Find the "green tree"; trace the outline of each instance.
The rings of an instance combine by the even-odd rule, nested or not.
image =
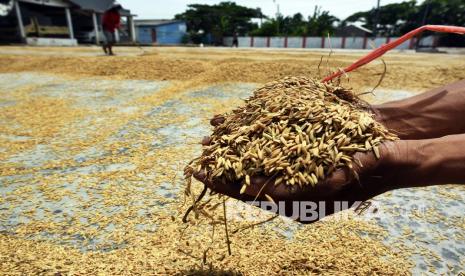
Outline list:
[[[339,23],[339,19],[334,16],[330,15],[328,11],[323,11],[322,13],[321,8],[316,6],[313,15],[309,17],[307,26],[307,30],[305,35],[310,36],[325,36],[329,34],[333,34],[335,30],[337,21]]]
[[[465,26],[465,0],[426,0],[419,4],[415,1],[409,1],[385,5],[380,7],[378,25],[376,29],[378,35],[399,36],[425,24],[452,25]],[[354,22],[361,22],[364,27],[375,30],[375,22],[376,8],[369,11],[359,12],[355,13],[344,20],[343,24]],[[461,38],[454,36],[458,39]],[[453,37],[448,35],[447,37]]]
[[[380,7],[378,23],[377,27],[375,26],[376,22],[376,16],[377,12],[374,8],[370,11],[358,12],[350,16],[344,20],[344,24],[351,22],[359,22],[363,23],[363,26],[374,31],[380,35],[399,35],[405,27],[409,27],[415,24],[415,18],[418,13],[418,8],[416,5],[416,1],[409,1],[407,2],[397,3],[385,5]]]
[[[315,7],[314,13],[306,21],[301,13],[294,14],[293,16],[288,16],[284,17],[280,15],[276,18],[269,19],[264,22],[261,27],[251,32],[252,35],[259,36],[319,36],[331,34],[335,31],[336,23],[340,20],[334,16],[330,15],[328,11],[321,11],[321,8]]]
[[[193,4],[189,5],[187,10],[184,13],[176,15],[175,18],[186,21],[188,30],[191,34],[198,34],[200,30],[203,30],[206,35],[211,34],[213,37],[213,42],[216,44],[221,44],[223,36],[230,36],[237,32],[242,35],[247,33],[252,30],[257,28],[257,24],[252,23],[251,19],[264,17],[260,9],[253,9],[238,5],[233,2],[222,2],[215,5]]]
[[[418,6],[418,17],[416,23],[412,28],[420,26],[424,24],[447,25],[465,26],[465,0],[426,0]],[[465,37],[452,34],[440,34],[440,45],[457,47],[458,46],[465,46]],[[407,28],[403,32],[409,31],[411,29]]]

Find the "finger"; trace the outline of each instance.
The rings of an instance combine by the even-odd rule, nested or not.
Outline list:
[[[204,136],[201,142],[201,143],[203,146],[207,146],[210,145],[212,140],[210,136]]]
[[[242,200],[242,196],[240,193],[240,185],[236,185],[235,183],[224,183],[217,181],[211,181],[209,178],[207,173],[203,170],[199,172],[195,172],[193,175],[198,181],[202,182],[209,188],[215,192],[229,196],[238,199]]]
[[[325,179],[320,183],[316,184],[319,186],[324,186],[325,188],[326,195],[334,194],[342,189],[347,185],[348,185],[353,182],[356,178],[353,172],[351,172],[349,168],[345,167],[337,169],[332,173]]]
[[[213,126],[217,126],[223,123],[224,123],[225,119],[225,117],[221,115],[216,115],[210,120],[210,124]]]
[[[298,200],[302,199],[307,192],[314,189],[310,185],[302,187],[298,185],[287,185],[282,183],[275,185],[275,177],[257,176],[251,178],[251,185],[247,186],[245,193],[252,196],[260,198],[265,198],[265,194],[266,195],[276,201]]]
[[[205,183],[203,184],[207,184],[208,180],[208,177],[204,170],[202,170],[198,172],[194,172],[193,174],[194,178],[195,178],[199,181]]]
[[[331,196],[339,191],[348,182],[346,179],[346,174],[343,170],[332,173],[330,181],[322,181],[313,186],[309,183],[302,186],[296,185],[290,185],[282,183],[275,185],[275,179],[270,177],[258,176],[251,178],[251,185],[244,192],[250,195],[259,195],[262,197],[266,194],[276,200],[281,200],[285,201],[290,200],[320,200]]]
[[[354,161],[352,164],[353,169],[349,169],[348,167],[340,168],[336,170],[324,181],[326,186],[334,191],[339,191],[344,187],[353,183],[360,181],[359,177],[360,177],[369,172],[375,165],[377,161],[376,158],[372,152],[357,152],[353,157]]]

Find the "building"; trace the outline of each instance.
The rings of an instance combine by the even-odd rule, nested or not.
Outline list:
[[[175,20],[135,20],[136,36],[137,42],[141,44],[173,45],[182,43],[184,38],[186,34],[187,27],[185,21]]]
[[[0,42],[6,43],[19,42],[23,42],[33,45],[76,45],[78,42],[83,43],[100,43],[103,39],[101,24],[101,20],[102,14],[114,4],[115,0],[99,0],[99,1],[87,0],[0,0],[0,4],[6,7],[11,7],[6,13],[0,16]],[[121,14],[122,18],[122,26],[125,30],[124,34],[119,35],[121,41],[130,41],[135,42],[135,30],[133,16],[129,10],[122,10]]]
[[[339,37],[369,37],[372,35],[372,31],[364,27],[358,25],[352,24],[348,24],[350,25],[343,26],[337,29],[335,32],[334,36]]]

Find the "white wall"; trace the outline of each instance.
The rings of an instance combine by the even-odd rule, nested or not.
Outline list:
[[[410,40],[408,40],[398,46],[397,45],[396,49],[409,49],[410,45]],[[399,37],[393,37],[392,36],[391,41],[393,41]]]
[[[284,47],[285,37],[271,37],[270,40],[270,47],[279,48]]]
[[[345,46],[345,48],[350,49],[363,49],[364,39],[363,37],[346,37]]]
[[[321,48],[322,37],[307,37],[306,40],[306,48]]]
[[[254,37],[254,42],[253,47],[267,47],[267,42],[268,38],[266,37]]]
[[[301,37],[288,37],[288,47],[291,48],[301,48],[303,44],[303,38]]]
[[[386,37],[380,37],[373,39],[366,38],[366,42],[364,37],[346,37],[344,47],[346,49],[363,49],[365,43],[365,49],[371,49],[379,47],[383,45],[388,41]],[[274,48],[285,48],[285,37],[253,37],[253,47],[268,47],[268,38],[269,40],[269,47]],[[324,48],[330,48],[330,44],[333,49],[338,49],[342,48],[343,42],[343,37],[330,37],[329,40],[326,36],[324,39]],[[306,37],[305,48],[321,48],[322,44],[322,37]],[[287,48],[302,48],[304,37],[288,37]],[[421,45],[430,47],[434,45],[434,36],[426,36],[421,38]],[[251,43],[251,37],[239,37],[239,47],[250,47]],[[409,49],[411,44],[411,40],[407,40],[395,49]],[[223,41],[225,46],[232,46],[232,37],[225,37]],[[399,37],[392,37],[388,40],[391,42]]]
[[[326,37],[325,40],[325,48],[330,48],[337,49],[342,48],[342,42],[343,38],[341,37]]]
[[[78,44],[76,39],[64,38],[44,38],[28,37],[27,39],[26,37],[26,42],[28,45],[41,46],[77,46]]]
[[[238,40],[238,46],[241,47],[250,47],[250,37],[239,37]],[[231,42],[232,44],[232,40],[231,38]],[[231,45],[230,43],[229,45]]]
[[[421,37],[420,44],[422,46],[433,46],[434,44],[434,36],[428,36],[426,37]]]
[[[224,37],[223,42],[224,46],[232,46],[232,44],[233,38],[231,37]]]

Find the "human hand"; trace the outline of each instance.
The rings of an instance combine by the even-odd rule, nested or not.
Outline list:
[[[371,107],[376,119],[396,134],[402,139],[412,139],[385,143],[380,146],[380,159],[376,159],[372,152],[354,154],[354,171],[358,174],[358,179],[346,169],[338,170],[314,187],[310,185],[304,187],[279,185],[275,188],[273,177],[258,176],[251,178],[251,185],[241,194],[242,183],[215,183],[208,180],[208,173],[203,172],[195,175],[197,179],[203,182],[214,191],[245,201],[262,200],[268,200],[267,195],[275,201],[281,201],[285,203],[285,215],[293,217],[292,202],[324,201],[325,215],[331,214],[336,211],[334,204],[339,201],[345,201],[351,205],[355,202],[369,199],[386,191],[398,188],[453,183],[465,183],[465,154],[463,150],[465,144],[465,124],[462,118],[462,111],[465,106],[465,80],[409,98]],[[224,122],[224,118],[216,115],[210,122],[214,126]],[[205,146],[210,144],[210,140],[207,136],[202,142]],[[295,218],[302,221],[302,216]]]
[[[377,105],[371,106],[371,109],[375,115],[375,119],[384,125],[401,139],[428,139],[441,137],[449,135],[465,133],[465,122],[463,119],[463,110],[465,110],[465,79],[445,86],[434,89],[409,98]]]
[[[397,181],[395,177],[397,168],[396,164],[406,162],[398,159],[408,155],[403,154],[406,148],[405,142],[400,141],[386,142],[379,147],[380,155],[379,159],[372,153],[358,152],[353,157],[357,160],[353,163],[354,173],[345,168],[337,170],[325,179],[314,186],[308,185],[301,187],[297,185],[290,186],[282,184],[275,186],[274,177],[266,176],[259,176],[251,177],[250,183],[241,194],[242,183],[223,183],[219,180],[211,181],[208,176],[209,172],[202,171],[193,175],[195,178],[202,182],[214,191],[249,203],[256,200],[259,202],[272,200],[277,203],[284,203],[280,208],[284,206],[283,210],[272,210],[303,222],[311,222],[322,218],[321,217],[309,219],[304,216],[300,210],[294,210],[296,205],[300,209],[302,204],[313,203],[324,209],[324,215],[328,215],[338,211],[336,203],[345,202],[349,207],[358,202],[365,201],[394,187]],[[211,124],[215,126],[224,122],[224,117],[216,116],[211,120]],[[201,143],[207,146],[210,142],[210,137],[205,137]]]

